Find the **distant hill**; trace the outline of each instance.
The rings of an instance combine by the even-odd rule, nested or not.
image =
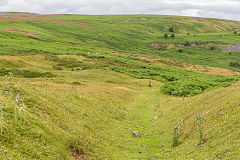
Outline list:
[[[38,13],[25,12],[0,12],[1,16],[2,15],[15,14],[13,15],[18,14],[36,14]]]

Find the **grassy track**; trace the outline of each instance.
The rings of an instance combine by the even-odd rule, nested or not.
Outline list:
[[[163,155],[164,152],[160,149],[163,147],[159,144],[162,144],[162,140],[160,138],[159,133],[152,130],[152,125],[154,125],[155,117],[159,115],[154,111],[154,106],[156,102],[160,98],[156,91],[156,87],[152,88],[146,88],[140,90],[133,102],[127,107],[130,109],[127,116],[126,129],[128,132],[126,138],[125,147],[124,149],[126,153],[122,156],[118,158],[125,159],[139,159],[158,158]],[[138,131],[140,135],[139,136],[135,136],[132,134],[134,131]],[[167,157],[166,155],[163,157]]]

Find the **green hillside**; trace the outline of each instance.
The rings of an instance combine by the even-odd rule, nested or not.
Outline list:
[[[169,16],[145,15],[99,16],[69,15],[41,15],[16,13],[0,15],[0,71],[1,81],[0,140],[1,146],[0,159],[77,159],[222,159],[239,159],[240,146],[239,139],[239,82],[240,60],[238,47],[240,42],[240,22],[215,19]],[[200,127],[194,120],[199,113],[203,114],[204,120]],[[173,130],[179,142],[173,146]],[[203,137],[199,140],[199,130],[202,126]],[[233,49],[234,51],[227,50],[222,47]],[[177,130],[171,127],[178,125]]]

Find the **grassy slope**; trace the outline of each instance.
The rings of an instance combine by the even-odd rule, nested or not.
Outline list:
[[[239,31],[239,22],[213,19],[193,18],[183,17],[139,15],[137,16],[88,16],[66,15],[61,15],[47,16],[49,17],[66,19],[66,22],[53,22],[45,20],[41,17],[32,16],[33,18],[26,17],[21,19],[13,15],[11,23],[9,23],[9,18],[1,18],[0,28],[12,28],[32,32],[40,36],[25,36],[24,34],[20,37],[14,33],[10,33],[5,31],[1,31],[1,37],[4,38],[4,42],[1,42],[1,53],[9,54],[9,52],[16,54],[24,52],[47,53],[62,54],[66,53],[71,54],[83,54],[89,52],[94,52],[97,50],[103,52],[107,50],[124,52],[128,53],[148,55],[163,58],[181,61],[186,63],[195,64],[202,64],[216,67],[239,70],[228,65],[231,60],[240,61],[238,54],[236,53],[229,55],[219,49],[219,44],[237,44],[240,37],[232,34],[234,30]],[[203,43],[214,41],[217,45],[217,50],[212,51],[207,47],[196,47],[185,48],[183,53],[178,53],[176,48],[165,49],[170,44],[174,44],[185,43],[186,41]],[[176,39],[164,39],[162,34],[166,33],[171,34],[167,29],[172,26],[175,29]],[[67,23],[67,21],[88,24],[84,25]],[[149,46],[153,44],[159,44],[158,48]],[[73,43],[74,42],[82,42],[82,45]],[[185,34],[190,32],[190,35]],[[221,38],[219,35],[223,35]]]
[[[48,90],[46,91],[44,80],[30,80],[32,87],[21,83],[18,89],[28,107],[25,112],[19,114],[17,122],[15,122],[14,115],[14,105],[15,98],[13,93],[8,96],[2,95],[1,97],[4,103],[3,108],[3,119],[7,126],[3,126],[2,141],[2,149],[9,152],[5,155],[10,158],[27,159],[70,159],[71,155],[69,149],[72,145],[85,154],[88,159],[145,159],[149,158],[160,159],[212,159],[217,158],[238,159],[239,147],[238,133],[239,129],[238,120],[239,94],[238,83],[234,86],[226,88],[222,88],[196,96],[185,99],[159,94],[158,89],[160,84],[157,82],[152,82],[153,88],[147,88],[148,80],[135,80],[115,73],[98,71],[87,72],[79,74],[81,82],[85,82],[87,86],[78,86],[72,89],[71,85],[62,84],[51,82],[48,83]],[[197,113],[205,113],[209,111],[205,117],[204,130],[207,141],[203,146],[198,146],[198,135],[197,128],[194,124],[194,115]],[[180,130],[180,136],[181,144],[175,148],[172,148],[172,126],[177,124],[178,122],[182,123]],[[142,136],[138,138],[134,138],[130,133],[136,130],[141,132]],[[93,80],[93,76],[102,77],[99,81]],[[110,83],[113,79],[115,84]],[[159,116],[155,121],[153,118]],[[121,76],[121,80],[117,79]]]
[[[171,44],[178,43],[183,43],[187,40],[202,42],[215,41],[219,44],[236,44],[238,37],[232,35],[233,30],[237,30],[239,22],[226,21],[220,20],[164,16],[90,16],[56,15],[51,17],[63,18],[72,22],[60,21],[50,22],[45,19],[30,19],[10,21],[9,17],[1,22],[2,28],[9,27],[30,32],[21,33],[1,31],[1,54],[22,56],[1,56],[1,67],[30,70],[42,72],[50,71],[57,76],[52,78],[40,78],[34,79],[16,78],[11,82],[11,77],[1,78],[1,98],[3,102],[1,113],[1,159],[5,157],[12,159],[74,159],[69,149],[73,147],[75,151],[84,154],[85,159],[203,159],[238,159],[239,145],[238,137],[239,133],[238,117],[239,97],[238,83],[226,88],[216,87],[230,85],[235,77],[223,77],[202,74],[173,67],[139,61],[138,59],[101,52],[107,50],[146,55],[161,58],[167,58],[193,64],[202,64],[236,70],[228,66],[229,61],[238,59],[237,52],[230,56],[218,49],[211,52],[208,47],[184,48],[184,53],[178,53],[175,48],[164,50],[150,47],[151,43]],[[158,91],[162,85],[159,81],[165,82],[170,78],[177,78],[181,81],[188,79],[197,83],[204,83],[213,84],[217,89],[208,91],[199,95],[185,98],[164,95]],[[198,146],[197,128],[194,124],[194,114],[199,113],[207,113],[204,127],[205,137],[208,141],[202,146]],[[180,136],[181,144],[175,148],[171,148],[172,140],[172,126],[178,123],[182,124],[180,128]],[[175,26],[177,38],[173,40],[166,40],[161,37],[167,31],[169,26]],[[61,60],[52,57],[44,56],[40,54],[61,54]],[[140,131],[142,137],[132,137],[131,132],[135,130]],[[136,79],[112,71],[113,65],[115,70],[141,79]],[[148,88],[148,81],[143,78],[156,79],[152,82],[153,88]],[[24,112],[20,111],[22,103],[28,106]],[[17,94],[24,100],[16,103]],[[90,24],[86,25],[73,24],[72,21]],[[226,35],[219,39],[219,34]],[[80,68],[85,68],[88,70],[76,70]],[[10,83],[16,84],[12,89]],[[151,31],[152,35],[144,31]],[[12,15],[13,20],[17,15]],[[193,34],[199,35],[194,38]],[[187,51],[192,52],[190,56]],[[160,116],[154,120],[157,115]],[[145,17],[149,20],[141,18]]]

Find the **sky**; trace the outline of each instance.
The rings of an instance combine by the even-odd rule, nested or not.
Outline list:
[[[87,14],[91,15],[108,14],[148,14],[171,15],[191,16],[202,17],[206,17],[226,19],[236,20],[240,21],[240,0],[0,0],[0,12],[30,12],[44,14]]]

